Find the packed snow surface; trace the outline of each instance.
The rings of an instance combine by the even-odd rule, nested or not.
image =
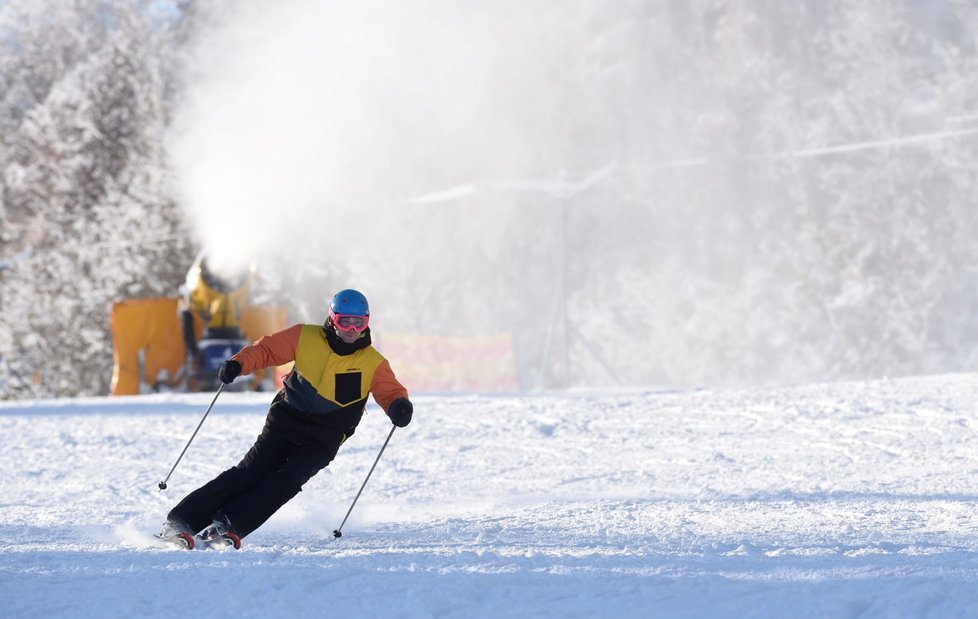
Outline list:
[[[951,617],[978,616],[978,375],[945,376],[762,389],[605,391],[502,396],[417,395],[414,423],[396,432],[338,540],[333,536],[392,426],[374,404],[335,461],[237,550],[188,551],[158,547],[152,537],[173,503],[241,458],[262,427],[270,394],[223,394],[163,492],[157,490],[213,396],[206,394],[0,402],[0,616],[9,617]]]

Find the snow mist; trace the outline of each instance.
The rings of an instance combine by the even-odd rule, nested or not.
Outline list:
[[[514,333],[521,387],[776,382],[967,369],[976,365],[978,298],[968,265],[977,263],[970,133],[946,132],[945,122],[968,120],[965,81],[975,54],[945,25],[961,18],[945,9],[785,6],[776,14],[745,5],[718,8],[713,2],[608,4],[592,0],[556,3],[330,2],[291,0],[277,4],[245,3],[198,26],[181,107],[176,118],[172,151],[183,200],[204,248],[212,254],[259,263],[273,301],[289,303],[294,320],[321,320],[328,295],[342,287],[358,287],[371,298],[377,330],[448,336]]]

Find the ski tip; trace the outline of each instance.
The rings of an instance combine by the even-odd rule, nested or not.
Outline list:
[[[188,533],[184,532],[180,532],[173,536],[165,537],[157,533],[153,536],[163,544],[170,547],[175,546],[192,551],[196,545],[194,537]]]

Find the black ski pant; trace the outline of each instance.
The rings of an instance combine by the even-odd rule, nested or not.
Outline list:
[[[300,492],[303,485],[334,458],[344,435],[337,431],[334,444],[324,445],[313,442],[298,444],[279,434],[272,432],[266,427],[239,464],[225,471],[211,481],[188,495],[168,513],[168,519],[184,521],[195,534],[206,527],[218,516],[225,516],[236,534],[242,538],[254,531],[282,506]]]

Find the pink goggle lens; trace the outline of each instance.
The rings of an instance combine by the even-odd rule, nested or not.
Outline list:
[[[330,314],[335,327],[343,331],[352,331],[358,333],[362,332],[367,328],[369,321],[369,316],[338,314],[332,311]]]

